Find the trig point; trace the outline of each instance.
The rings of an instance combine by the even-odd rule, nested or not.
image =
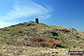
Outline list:
[[[38,17],[37,19],[36,17],[35,22],[39,24]]]

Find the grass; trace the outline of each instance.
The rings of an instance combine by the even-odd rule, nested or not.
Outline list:
[[[74,50],[78,51],[80,50],[84,51],[84,36],[83,32],[77,32],[76,29],[64,27],[59,26],[47,25],[42,23],[38,24],[33,22],[23,22],[25,23],[21,23],[8,27],[7,27],[0,29],[0,56],[8,56],[6,55],[11,56],[56,56],[54,55],[59,56],[69,56],[68,53],[69,50]]]
[[[33,22],[23,22],[25,23],[20,23],[12,26],[1,29],[0,30],[0,42],[1,44],[6,43],[7,43],[7,41],[11,43],[13,40],[20,41],[26,42],[25,41],[24,39],[27,38],[27,39],[32,36],[32,37],[35,36],[39,36],[51,39],[52,40],[62,40],[62,46],[65,48],[73,47],[74,45],[76,48],[78,43],[79,45],[78,41],[81,42],[82,45],[84,42],[83,43],[84,39],[83,35],[84,36],[82,33],[76,31],[75,29],[71,28],[64,27],[58,26],[49,25],[43,24],[42,23],[38,24]]]

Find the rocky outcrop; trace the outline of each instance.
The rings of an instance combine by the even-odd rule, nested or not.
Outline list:
[[[35,22],[30,21],[32,22],[26,23],[20,23],[15,25],[9,26],[11,27],[22,26],[35,26],[37,24],[32,24]]]

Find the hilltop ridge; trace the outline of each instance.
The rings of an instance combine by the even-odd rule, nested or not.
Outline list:
[[[27,56],[32,56],[30,55],[37,56],[50,56],[54,55],[57,56],[55,55],[60,56],[69,56],[68,51],[72,50],[75,51],[75,50],[78,51],[84,51],[84,36],[83,32],[78,32],[76,29],[72,28],[63,27],[61,26],[49,25],[41,23],[37,23],[37,21],[35,22],[31,21],[29,22],[19,23],[19,24],[8,26],[10,27],[1,28],[0,31],[0,56],[6,56],[4,55],[13,56],[19,56],[17,55],[22,56],[22,55]]]
[[[83,35],[82,35],[74,29],[72,28],[62,27],[60,26],[48,25],[41,23],[38,24],[38,23],[31,21],[30,22],[18,23],[20,24],[12,25],[12,26],[0,29],[0,43],[4,44],[2,43],[10,44],[14,44],[14,41],[19,43],[17,44],[20,45],[25,45],[21,43],[24,43],[28,41],[24,39],[29,39],[31,37],[35,37],[35,36],[40,38],[41,37],[47,38],[53,40],[62,40],[62,42],[61,46],[65,47],[63,48],[75,47],[79,47],[84,48],[81,46],[79,46],[79,43],[82,43],[83,45],[84,41],[83,43],[84,39]]]

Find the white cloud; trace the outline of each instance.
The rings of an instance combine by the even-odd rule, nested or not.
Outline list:
[[[38,18],[42,19],[46,19],[51,17],[51,15],[40,15],[42,16],[38,16]]]
[[[9,25],[13,23],[9,22],[5,22],[5,21],[16,20],[20,18],[27,17],[31,17],[36,16],[37,17],[46,19],[50,17],[51,16],[50,13],[51,13],[53,9],[47,6],[48,7],[44,7],[36,3],[31,1],[27,1],[27,3],[23,2],[25,0],[20,1],[22,0],[15,0],[16,2],[14,5],[13,9],[12,9],[8,12],[7,12],[5,16],[0,16],[0,17],[2,21],[1,23],[4,23],[2,25],[4,26],[5,25]],[[1,28],[2,26],[0,24],[0,26]]]
[[[13,23],[12,22],[8,22],[0,21],[1,25],[0,23],[0,28],[6,27],[12,25]]]

